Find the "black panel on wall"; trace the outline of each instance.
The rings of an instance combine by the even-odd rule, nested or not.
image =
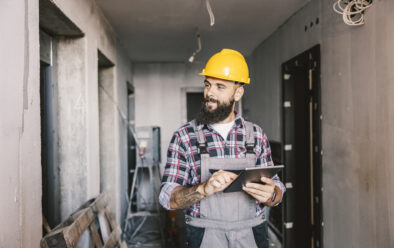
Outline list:
[[[287,191],[284,201],[284,247],[323,247],[322,238],[323,223],[322,218],[322,183],[321,164],[321,106],[320,83],[320,44],[310,49],[282,64],[283,100],[282,124],[283,132],[283,161],[285,165],[284,175]]]

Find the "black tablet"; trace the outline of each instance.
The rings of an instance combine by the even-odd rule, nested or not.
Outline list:
[[[264,177],[271,178],[275,175],[282,169],[285,167],[282,165],[277,165],[275,166],[257,167],[247,168],[244,170],[240,171],[239,176],[222,192],[228,193],[233,192],[237,192],[242,191],[242,186],[249,182],[254,183],[259,183],[263,184],[260,179],[264,176]]]

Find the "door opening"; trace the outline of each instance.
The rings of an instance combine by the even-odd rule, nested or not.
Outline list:
[[[204,97],[204,93],[202,92],[188,92],[186,93],[187,105],[187,121],[191,121],[191,120],[195,119],[195,118],[200,110],[201,104]]]
[[[322,240],[322,203],[321,136],[321,119],[320,68],[320,46],[316,45],[312,48],[288,61],[282,64],[283,100],[283,156],[286,167],[284,173],[284,182],[286,183],[287,191],[284,203],[284,247],[323,247]]]
[[[57,101],[55,80],[53,78],[55,74],[54,71],[55,69],[52,62],[56,53],[53,53],[55,42],[51,36],[40,30],[40,102],[41,124],[41,155],[42,177],[42,211],[44,223],[44,230],[43,234],[47,233],[49,229],[54,227],[61,222],[60,205],[60,193],[59,166],[57,156],[58,149],[57,147],[58,139],[56,111]]]
[[[128,105],[128,125],[129,125],[127,130],[128,132],[128,140],[127,138],[128,146],[128,191],[127,191],[129,196],[130,194],[133,181],[133,175],[136,165],[136,142],[132,132],[130,129],[131,127],[134,131],[135,129],[135,99],[134,88],[128,81],[127,83]],[[133,205],[133,211],[136,211],[135,205]]]

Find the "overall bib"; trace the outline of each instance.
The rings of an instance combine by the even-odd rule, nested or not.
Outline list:
[[[242,248],[268,247],[268,241],[265,233],[266,227],[266,209],[265,207],[262,216],[256,217],[256,200],[246,193],[242,191],[229,193],[218,192],[201,200],[200,203],[200,218],[195,218],[190,216],[186,216],[187,232],[188,236],[193,238],[193,240],[188,240],[188,247]],[[194,121],[192,123],[197,136],[199,149],[201,160],[201,182],[208,180],[211,175],[210,169],[219,170],[242,170],[248,167],[255,167],[254,138],[253,124],[245,121],[247,142],[246,141],[247,152],[245,157],[241,158],[224,158],[210,157],[206,149],[207,146],[202,129],[198,129]]]

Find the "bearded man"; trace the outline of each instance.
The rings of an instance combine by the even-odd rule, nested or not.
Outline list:
[[[179,209],[185,209],[187,247],[212,247],[219,248],[232,247],[259,248],[268,246],[266,216],[267,207],[273,207],[281,202],[285,189],[277,174],[272,178],[261,177],[261,183],[247,183],[241,192],[224,193],[223,190],[231,184],[237,176],[233,171],[242,170],[249,167],[273,166],[268,138],[259,126],[245,120],[238,114],[234,110],[236,102],[241,100],[244,93],[244,85],[250,83],[248,66],[242,54],[234,50],[225,49],[212,56],[200,74],[205,76],[204,85],[204,100],[200,111],[195,120],[187,123],[175,131],[168,148],[167,161],[163,175],[159,199],[162,206],[168,210]]]

